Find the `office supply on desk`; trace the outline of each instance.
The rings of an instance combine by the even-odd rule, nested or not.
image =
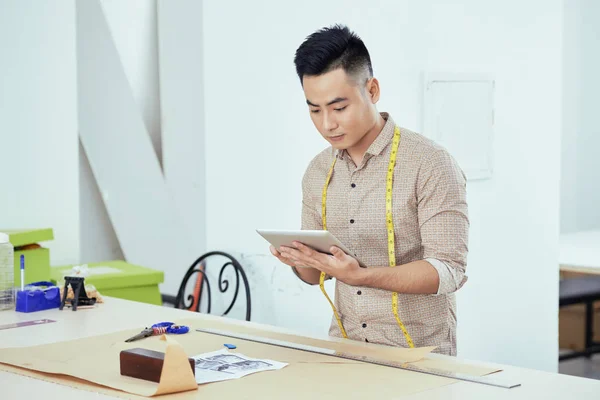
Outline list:
[[[21,290],[17,291],[16,302],[16,311],[26,313],[34,312],[56,308],[59,308],[60,304],[60,289],[51,282],[41,281],[43,282],[35,282],[26,286]]]
[[[38,320],[25,321],[21,322],[8,324],[0,325],[0,330],[4,330],[17,328],[29,326],[38,325],[56,322],[56,321],[48,319],[40,319]]]
[[[54,266],[50,269],[52,278],[58,282],[63,282],[64,276],[79,276],[85,278],[87,295],[93,297],[87,289],[87,285],[93,285],[96,290],[104,296],[114,297],[162,306],[162,301],[159,286],[164,280],[164,272],[120,260],[116,261],[104,261],[96,263],[88,263],[81,265],[72,265]],[[102,301],[98,297],[97,304]]]
[[[20,266],[21,284],[21,291],[25,290],[24,289],[24,285],[25,279],[24,273],[25,259],[24,255],[21,255],[20,258]]]
[[[184,334],[189,332],[189,326],[184,326],[176,325],[171,322],[160,322],[146,328],[139,333],[124,341],[127,342],[131,342],[139,340],[148,337],[167,333],[168,334]]]
[[[8,310],[13,309],[15,304],[14,289],[14,272],[13,268],[14,260],[14,249],[9,239],[9,235],[0,231],[0,310]]]
[[[65,279],[64,290],[61,303],[59,307],[61,311],[64,307],[66,302],[68,291],[68,287],[71,286],[74,294],[74,298],[70,301],[73,311],[76,311],[78,306],[90,306],[95,305],[96,301],[96,297],[89,298],[87,295],[84,284],[84,277],[77,277],[67,276],[63,279]]]
[[[84,286],[85,292],[89,298],[96,298],[95,304],[100,304],[104,303],[104,297],[97,289],[94,285],[89,283],[85,283]],[[72,288],[68,288],[67,292],[67,296],[64,304],[69,304],[74,298],[74,293]],[[58,285],[61,293],[60,292],[61,299],[64,295],[64,286]],[[64,282],[61,283],[64,284]]]
[[[121,375],[128,376],[135,378],[159,383],[162,371],[164,365],[165,353],[141,348],[134,348],[120,351],[120,371]],[[187,358],[191,369],[195,376],[195,362],[193,358]]]
[[[507,381],[493,377],[485,376],[476,376],[448,371],[427,367],[413,365],[412,363],[378,359],[367,356],[341,352],[330,349],[298,344],[281,340],[216,329],[196,329],[196,331],[216,335],[223,336],[286,348],[327,355],[340,358],[411,371],[421,373],[476,383],[508,389],[510,389],[520,386],[520,383]]]

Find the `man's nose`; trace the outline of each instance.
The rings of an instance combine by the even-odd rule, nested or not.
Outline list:
[[[323,129],[326,131],[331,131],[335,130],[338,126],[337,122],[333,114],[331,113],[326,113],[323,120]]]

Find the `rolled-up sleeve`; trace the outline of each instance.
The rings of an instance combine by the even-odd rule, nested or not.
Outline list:
[[[417,199],[419,224],[424,255],[423,258],[435,268],[439,276],[438,295],[446,294],[454,292],[461,288],[467,280],[466,271],[468,247],[469,222],[466,195],[466,177],[456,162],[447,151],[441,149],[434,152],[423,164],[420,170],[417,185]]]

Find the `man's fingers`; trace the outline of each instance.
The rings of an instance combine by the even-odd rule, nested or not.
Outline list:
[[[280,248],[279,252],[275,247],[271,246],[270,247],[271,253],[281,262],[289,266],[293,267],[297,266],[295,262],[290,256],[291,255],[287,254],[284,248]]]
[[[303,244],[299,242],[294,241],[293,244],[300,252],[309,256],[314,255],[312,254],[317,253],[314,250]]]
[[[286,250],[286,254],[292,259],[295,261],[303,261],[308,257],[305,257],[303,253],[299,250],[291,248],[290,248]]]
[[[321,270],[331,263],[330,255],[316,251],[309,247],[299,242],[294,241],[292,244],[294,247],[281,246],[280,250],[282,257],[298,266],[303,266],[315,268]],[[342,251],[342,258],[344,254]]]
[[[322,262],[326,262],[328,257],[328,255],[315,250],[299,242],[293,242],[293,244],[297,247],[299,251],[307,257]]]
[[[343,251],[336,246],[332,246],[330,249],[331,252],[334,257],[339,260],[343,260],[346,255]]]
[[[297,250],[285,246],[281,246],[279,250],[282,257],[284,257],[288,259],[295,259],[295,253]]]
[[[331,263],[332,260],[330,255],[328,254],[317,251],[299,242],[293,242],[293,245],[297,248],[300,253],[299,257],[302,257],[302,260],[308,265],[312,267],[320,270]],[[342,260],[345,253],[338,249],[341,253],[341,257],[340,260]]]
[[[293,257],[290,253],[286,251],[283,251],[279,254],[281,254],[281,258],[283,258],[285,260],[290,260],[290,262],[293,258]]]
[[[298,265],[316,268],[317,260],[321,254],[312,250],[306,246],[295,242],[293,246],[304,247],[303,251],[298,248],[285,248],[285,252],[294,263]]]

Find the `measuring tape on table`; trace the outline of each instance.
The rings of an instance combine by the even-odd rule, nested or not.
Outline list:
[[[23,327],[28,326],[38,325],[57,322],[55,320],[45,319],[39,319],[37,320],[25,321],[14,323],[7,324],[3,325],[0,325],[0,330],[4,330]]]
[[[351,360],[389,367],[459,380],[488,385],[508,389],[520,386],[520,383],[507,381],[501,378],[488,376],[476,376],[420,366],[405,362],[382,360],[371,357],[335,351],[335,350],[274,339],[216,329],[204,328],[206,329],[195,329],[199,332],[232,338],[270,345],[326,355]]]
[[[393,177],[400,140],[401,135],[399,127],[396,125],[394,133],[387,172],[386,183],[386,227],[388,239],[388,259],[390,268],[396,266],[395,243],[394,227],[392,211],[393,183]],[[398,292],[392,292],[392,311],[398,325],[403,333],[410,348],[415,348],[414,343],[406,328],[399,317],[398,308]],[[336,162],[335,156],[328,172],[322,193],[322,216],[323,230],[327,230],[326,209],[327,191],[334,169]],[[330,304],[343,337],[347,339],[347,335],[335,306],[329,297],[325,290],[324,285],[326,275],[323,271],[320,276],[319,285],[322,292]]]

